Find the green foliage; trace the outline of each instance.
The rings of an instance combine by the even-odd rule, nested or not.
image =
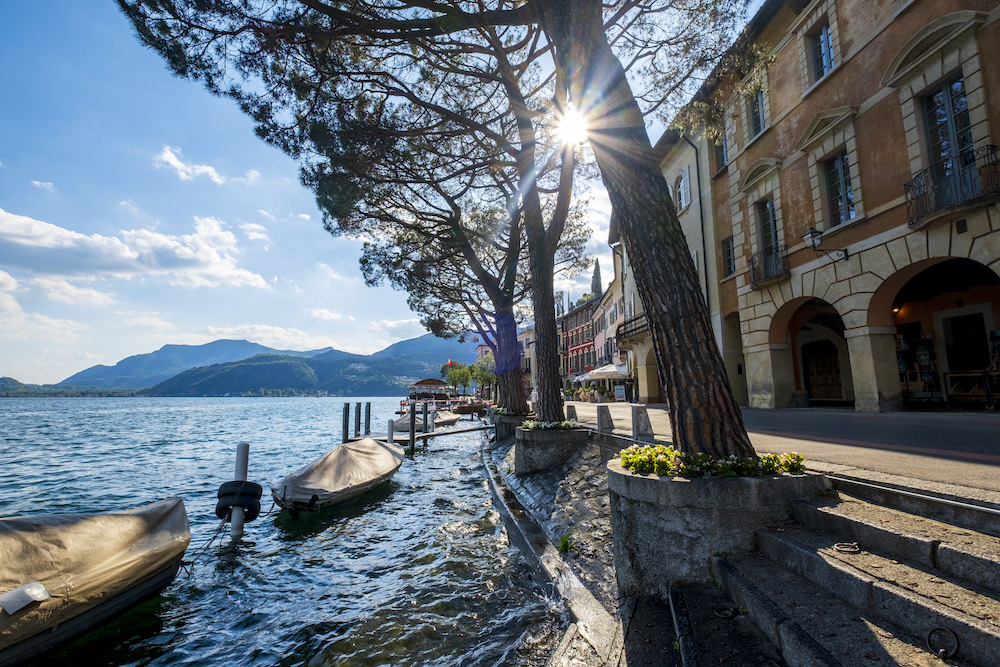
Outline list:
[[[469,367],[472,378],[480,387],[490,386],[496,383],[497,377],[495,373],[496,367],[496,363],[492,352],[488,352],[471,365]]]
[[[464,364],[459,367],[454,365],[447,373],[447,381],[451,386],[460,387],[463,389],[463,393],[472,381],[472,376],[468,368]]]
[[[440,369],[440,378],[447,379],[448,375],[453,369],[464,368],[466,367],[466,364],[452,360],[449,360],[449,362],[442,365]]]
[[[799,473],[805,469],[804,458],[795,452],[782,454],[765,454],[760,459],[740,458],[733,455],[718,460],[705,453],[692,453],[678,451],[671,446],[655,445],[644,446],[634,445],[620,452],[622,467],[637,473],[646,474],[652,473],[660,476],[699,477],[735,477],[769,475],[785,473]]]
[[[572,533],[568,533],[561,536],[557,544],[557,549],[559,553],[566,553],[574,547],[574,542],[572,539]]]

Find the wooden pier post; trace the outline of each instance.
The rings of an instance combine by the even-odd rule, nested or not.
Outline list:
[[[427,434],[428,430],[428,402],[424,400],[422,413],[423,419],[422,432]]]
[[[345,402],[343,406],[343,418],[342,439],[342,443],[347,442],[349,438],[349,420],[350,404]]]
[[[391,417],[388,419],[387,434],[387,441],[390,445],[394,443],[394,421]]]
[[[361,402],[357,402],[355,405],[354,434],[355,438],[359,438],[361,434]]]
[[[371,435],[371,401],[365,403],[365,435]]]
[[[411,401],[409,405],[409,447],[411,456],[415,453],[416,431],[416,401]]]

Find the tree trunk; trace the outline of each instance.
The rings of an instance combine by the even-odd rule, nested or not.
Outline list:
[[[523,385],[519,351],[517,347],[517,330],[512,304],[494,304],[498,309],[496,320],[496,360],[495,372],[497,379],[497,397],[499,406],[514,414],[527,414],[528,408]]]
[[[659,375],[667,396],[674,446],[685,451],[702,451],[715,456],[755,456],[729,385],[695,269],[668,190],[644,126],[642,117],[622,66],[610,48],[603,26],[600,0],[543,0],[536,4],[544,28],[555,48],[556,63],[570,81],[570,97],[588,118],[590,140],[634,274],[652,335]]]

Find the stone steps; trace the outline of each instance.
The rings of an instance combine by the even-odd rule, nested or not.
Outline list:
[[[788,664],[888,664],[919,665],[942,664],[930,650],[957,648],[954,657],[963,664],[997,665],[1000,654],[1000,539],[970,529],[874,504],[836,492],[793,502],[793,512],[798,524],[761,530],[756,534],[757,553],[730,559],[713,559],[713,572],[726,591],[741,604],[780,649]],[[945,516],[962,510],[952,504],[944,512]],[[959,526],[974,523],[970,517],[962,517]]]

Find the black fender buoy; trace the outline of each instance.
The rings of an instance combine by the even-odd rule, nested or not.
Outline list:
[[[220,521],[230,517],[233,506],[245,509],[244,522],[251,522],[258,517],[261,509],[260,500],[263,490],[261,485],[247,481],[230,481],[221,485],[217,493],[218,501],[215,512]]]

